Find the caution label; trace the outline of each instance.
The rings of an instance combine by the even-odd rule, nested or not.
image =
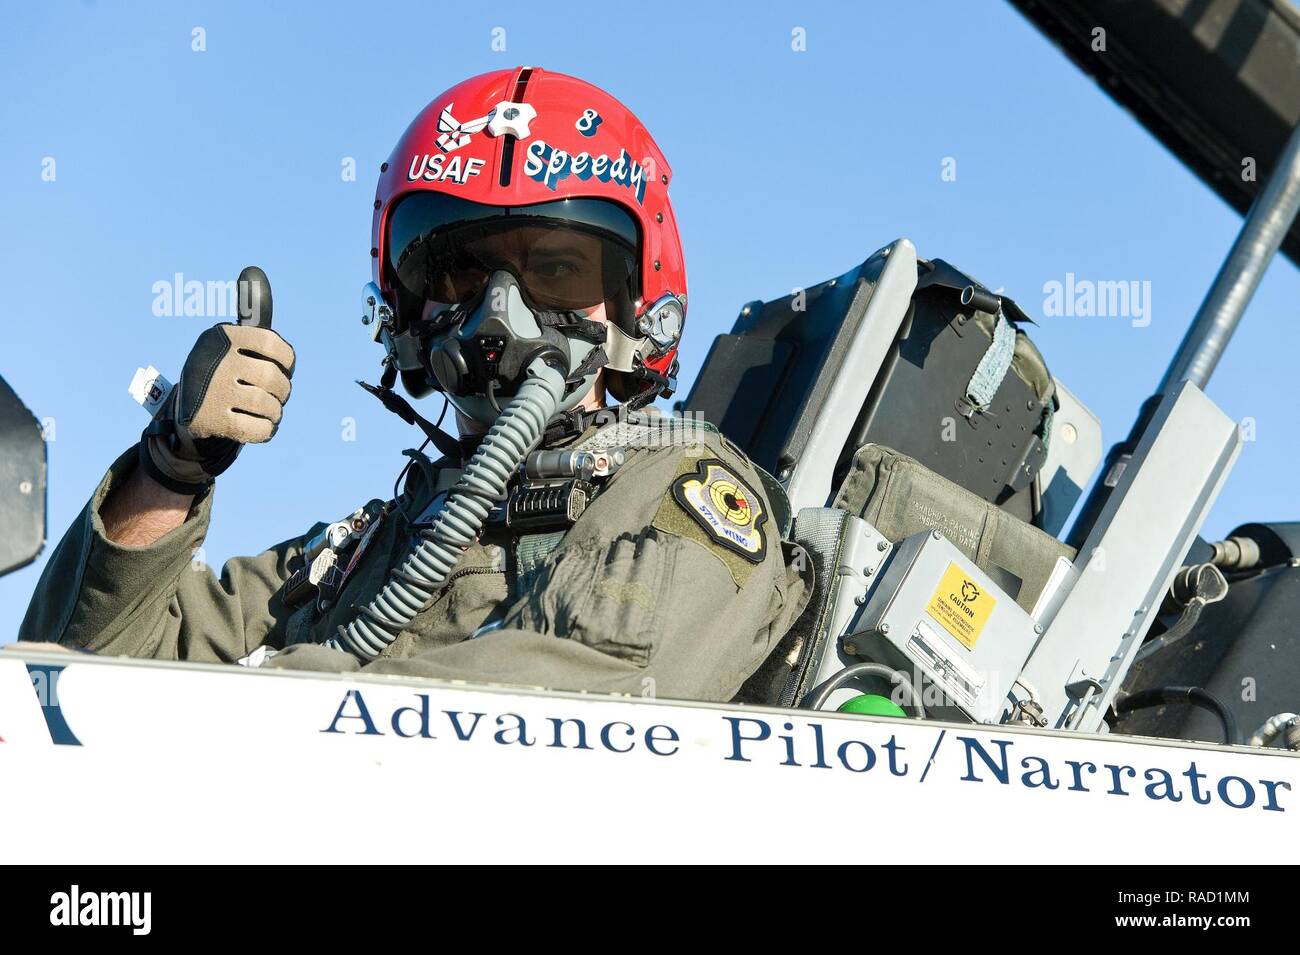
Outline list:
[[[982,585],[973,579],[956,563],[950,563],[927,606],[927,613],[951,635],[968,648],[973,649],[996,603],[996,599],[989,594]]]

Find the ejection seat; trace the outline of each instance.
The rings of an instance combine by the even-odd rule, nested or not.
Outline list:
[[[844,648],[864,598],[866,581],[897,543],[928,528],[944,535],[1026,612],[1045,617],[1073,552],[1056,538],[1102,456],[1100,426],[1090,412],[1053,376],[1022,328],[1032,321],[1012,299],[996,294],[942,260],[919,260],[912,242],[900,238],[841,276],[766,303],[745,304],[730,333],[718,336],[681,410],[712,422],[784,488],[794,514],[792,537],[810,553],[817,583],[808,609],[736,699],[741,702],[798,706],[827,674],[854,661]]]

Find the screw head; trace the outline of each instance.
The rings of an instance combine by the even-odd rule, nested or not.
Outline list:
[[[878,631],[883,635],[890,633],[890,627],[887,622],[883,622],[878,626]]]
[[[883,552],[888,549],[889,545],[889,541],[883,540],[878,541],[876,547],[879,552]]]

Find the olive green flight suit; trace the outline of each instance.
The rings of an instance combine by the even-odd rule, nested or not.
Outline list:
[[[626,459],[567,532],[514,545],[515,539],[487,532],[465,552],[433,600],[365,672],[712,701],[728,701],[765,659],[804,607],[811,591],[811,561],[795,559],[796,547],[785,542],[758,472],[740,451],[713,429],[696,427],[672,442],[649,439],[627,449]],[[333,603],[287,607],[281,585],[303,563],[302,548],[325,524],[256,556],[231,559],[218,577],[191,558],[209,526],[212,493],[197,501],[187,521],[148,547],[126,547],[108,540],[99,514],[103,500],[134,471],[135,449],[116,461],[45,567],[21,629],[19,639],[51,641],[104,654],[234,663],[263,645],[280,651],[266,666],[349,672],[363,668],[360,660],[321,645],[377,593],[413,545],[411,523],[438,492],[452,486],[459,472],[446,460],[412,473],[397,501],[371,500],[365,512],[383,515]],[[752,508],[761,553],[748,553],[711,531],[681,487],[706,471],[712,476],[702,490]],[[593,436],[590,428],[573,445]]]

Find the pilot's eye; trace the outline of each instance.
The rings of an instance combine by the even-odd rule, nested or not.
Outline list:
[[[556,279],[567,278],[579,275],[582,271],[579,263],[570,259],[548,259],[529,263],[529,270],[539,276],[548,279]]]

